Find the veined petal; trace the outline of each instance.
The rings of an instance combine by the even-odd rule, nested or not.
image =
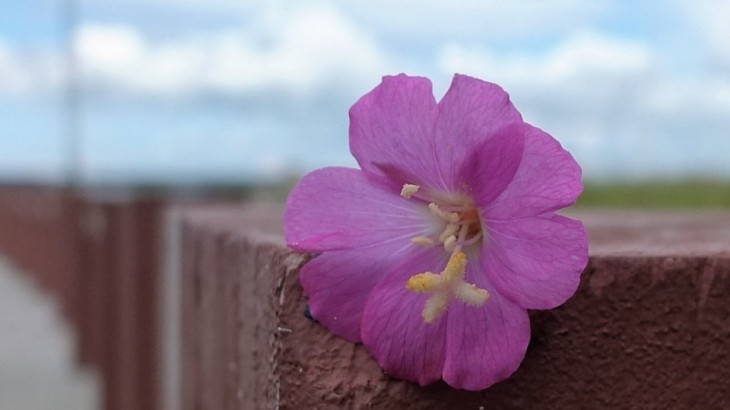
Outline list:
[[[335,334],[352,342],[360,342],[360,323],[365,304],[376,284],[380,281],[386,268],[392,264],[394,259],[408,258],[416,249],[413,245],[407,244],[396,245],[388,243],[363,249],[326,252],[307,263],[300,272],[300,281],[308,298],[310,310],[313,317]]]
[[[545,215],[538,217],[507,221],[487,221],[487,242],[482,246],[481,259],[485,271],[493,285],[506,297],[526,309],[546,309],[555,307],[563,303],[574,294],[580,281],[580,276],[588,261],[588,244],[587,235],[581,222],[558,215]]]
[[[357,248],[387,242],[408,242],[411,237],[428,234],[437,227],[431,227],[427,208],[415,201],[409,201],[368,178],[360,170],[338,167],[331,167],[313,171],[302,178],[289,195],[284,216],[286,242],[295,250],[307,252],[320,252],[328,250]]]
[[[390,178],[396,186],[408,183],[418,184],[439,192],[459,194],[463,193],[463,169],[473,156],[473,152],[483,148],[486,141],[494,137],[505,133],[505,129],[523,123],[519,113],[510,102],[508,94],[497,85],[457,74],[445,96],[437,105],[433,97],[430,79],[404,76],[384,77],[382,83],[358,101],[350,110],[350,149],[365,173]]]
[[[545,132],[533,126],[525,124],[525,143],[523,158],[518,169],[509,185],[499,196],[490,203],[482,203],[483,216],[488,219],[506,220],[538,215],[560,209],[573,204],[582,191],[581,174],[580,167],[570,153],[561,147],[560,143]]]
[[[434,249],[419,249],[414,255],[386,272],[371,294],[366,304],[361,323],[362,342],[388,375],[427,385],[440,379],[443,368],[446,322],[443,316],[430,324],[425,323],[422,317],[422,312],[429,295],[408,291],[405,285],[409,277],[420,272],[437,270],[446,265],[448,254]]]
[[[472,307],[460,302],[452,303],[447,312],[448,318],[446,336],[446,353],[443,374],[443,380],[453,387],[468,390],[482,390],[510,376],[518,368],[524,357],[530,338],[530,324],[527,311],[505,298],[491,285],[481,269],[480,264],[477,257],[467,268],[467,280],[489,291],[490,297],[482,307]]]
[[[449,89],[438,105],[438,111],[433,134],[435,150],[436,165],[443,184],[435,187],[446,192],[456,193],[460,192],[462,181],[462,167],[470,160],[474,151],[482,148],[487,140],[497,136],[503,136],[506,128],[523,123],[521,116],[512,104],[507,93],[497,85],[470,77],[456,74]]]
[[[468,194],[480,208],[490,203],[501,194],[510,184],[520,166],[525,148],[524,131],[524,124],[512,123],[497,131],[493,136],[482,143],[479,147],[474,150],[461,171],[461,180],[466,182],[468,189]]]
[[[364,172],[376,176],[385,176],[398,186],[407,183],[423,185],[431,187],[440,185],[438,171],[433,165],[432,127],[436,116],[437,104],[433,95],[431,82],[428,78],[406,76],[401,74],[396,76],[385,76],[377,87],[357,101],[350,110],[350,150]]]

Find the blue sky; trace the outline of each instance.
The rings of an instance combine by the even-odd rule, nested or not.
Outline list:
[[[730,32],[730,3],[723,0],[646,1],[518,0],[327,1],[163,0],[78,0],[79,20],[74,32],[65,33],[62,17],[64,0],[0,1],[0,176],[58,180],[70,163],[64,97],[64,47],[70,39],[80,68],[83,95],[80,111],[81,170],[86,181],[203,179],[212,178],[266,181],[328,165],[354,165],[347,147],[347,109],[356,99],[376,85],[383,74],[403,72],[431,77],[439,97],[456,71],[502,84],[528,121],[552,133],[579,159],[589,180],[693,177],[730,177]]]

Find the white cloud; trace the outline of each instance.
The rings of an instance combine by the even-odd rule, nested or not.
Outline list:
[[[223,88],[239,89],[264,88],[287,86],[303,89],[325,86],[331,79],[359,79],[379,74],[386,66],[385,60],[373,40],[333,10],[323,6],[299,11],[288,17],[269,32],[270,38],[264,39],[269,45],[253,45],[249,38],[243,38],[230,34],[214,48],[212,55],[214,63],[208,74],[211,82]]]
[[[196,50],[186,46],[174,45],[157,47],[150,44],[133,28],[122,26],[89,25],[78,29],[75,40],[75,50],[82,67],[84,80],[91,83],[92,87],[102,86],[117,91],[126,91],[141,92],[153,94],[165,93],[176,94],[185,93],[196,83],[202,67],[203,57],[200,50]]]
[[[0,39],[0,94],[6,94],[12,96],[24,95],[31,90],[32,80],[28,72],[23,63],[19,58],[16,51],[12,49]]]
[[[540,37],[575,29],[576,25],[587,25],[596,18],[610,11],[612,6],[608,1],[555,0],[551,1],[530,0],[516,1],[494,0],[422,0],[417,2],[406,0],[372,0],[364,2],[336,2],[343,10],[374,27],[380,32],[391,34],[414,41],[424,40],[428,42],[441,41],[445,38],[461,41],[472,41],[497,42],[510,40]]]
[[[95,7],[118,7],[122,5],[126,7],[133,7],[148,8],[152,6],[156,7],[176,9],[182,9],[196,13],[215,13],[219,14],[245,10],[253,8],[256,2],[244,0],[79,0],[83,10]]]
[[[730,170],[718,160],[717,150],[730,150],[730,82],[727,77],[709,76],[694,78],[677,77],[648,46],[642,42],[622,40],[594,33],[582,33],[570,38],[541,54],[501,54],[480,46],[448,45],[441,50],[440,66],[443,73],[463,72],[499,83],[511,94],[516,104],[528,120],[554,134],[584,163],[589,177],[622,177],[629,178],[648,175],[663,177],[690,172],[727,175]]]
[[[653,57],[648,47],[641,43],[622,41],[594,34],[584,33],[572,37],[543,54],[527,53],[502,55],[480,46],[467,46],[456,43],[445,46],[440,53],[440,67],[444,72],[463,71],[478,74],[508,83],[520,83],[551,84],[588,79],[593,81],[597,78],[616,78],[640,75],[652,69]]]
[[[32,50],[24,49],[6,42],[0,37],[0,96],[4,96],[24,100],[39,100],[44,102],[48,100],[63,82],[63,74],[62,55],[53,51],[41,48]]]
[[[581,115],[592,121],[633,107],[635,95],[655,81],[656,58],[644,44],[617,40],[592,33],[578,34],[544,53],[500,54],[483,47],[452,44],[446,46],[440,51],[439,66],[443,76],[455,72],[466,73],[498,83],[511,93],[527,116],[542,121],[548,121]],[[595,140],[595,136],[586,138]]]
[[[139,14],[152,10],[165,12],[161,15],[183,15],[201,18],[212,16],[237,19],[257,25],[262,20],[275,20],[296,10],[323,8],[338,10],[343,14],[381,34],[394,32],[399,38],[408,37],[430,39],[447,37],[465,39],[478,37],[482,39],[510,39],[544,35],[564,31],[578,24],[586,25],[595,19],[612,11],[614,7],[613,2],[606,0],[552,0],[548,2],[541,0],[508,1],[504,0],[418,0],[378,0],[362,1],[320,0],[299,0],[295,2],[280,0],[257,1],[253,0],[81,0],[84,11],[92,16],[122,7],[127,11]]]
[[[677,7],[679,11],[688,17],[694,28],[699,34],[699,38],[702,42],[698,46],[703,48],[707,58],[711,64],[716,64],[721,66],[720,68],[726,70],[730,69],[730,2],[723,0],[685,0],[678,2]]]
[[[282,164],[299,164],[303,169],[352,159],[347,154],[347,105],[378,83],[380,75],[402,71],[431,76],[438,92],[444,92],[453,72],[461,72],[499,83],[508,91],[527,119],[553,133],[581,159],[589,176],[623,176],[721,170],[727,160],[720,153],[730,152],[730,30],[730,3],[723,0],[674,0],[665,7],[684,10],[688,19],[660,40],[614,27],[613,32],[600,32],[596,23],[608,28],[625,10],[613,2],[573,0],[540,1],[468,0],[425,0],[418,2],[387,0],[356,2],[302,0],[298,2],[227,0],[82,0],[88,18],[75,38],[88,99],[90,130],[99,140],[116,141],[126,137],[130,117],[140,117],[134,124],[140,139],[159,139],[161,145],[148,148],[149,158],[131,154],[133,161],[119,161],[119,168],[138,168],[145,161],[172,169],[177,166],[203,167],[206,162],[228,169],[239,160],[267,175],[279,174]],[[0,94],[41,95],[58,81],[58,64],[46,64],[53,57],[25,55],[0,42]],[[696,52],[678,52],[673,38],[697,37],[697,47],[707,60],[702,63],[679,60],[696,58]],[[119,106],[134,107],[127,116],[97,117],[104,109],[120,111]],[[100,166],[126,154],[108,148],[107,156],[97,155]],[[168,102],[192,102],[181,120]],[[117,105],[94,104],[100,94],[115,96]],[[131,8],[114,25],[111,11],[122,6]],[[252,143],[251,148],[219,148],[229,141]],[[236,104],[227,114],[219,115],[217,104]],[[207,151],[197,148],[207,140],[217,147]],[[248,128],[236,134],[236,127],[245,123]],[[157,20],[174,15],[173,23]],[[202,162],[190,164],[188,157],[196,157]],[[172,27],[182,21],[193,24]]]
[[[330,8],[317,7],[297,10],[277,21],[275,27],[256,27],[247,32],[243,29],[203,34],[173,42],[152,42],[130,27],[94,25],[84,27],[77,33],[76,44],[79,57],[90,81],[118,90],[130,89],[138,92],[155,94],[182,93],[197,91],[235,94],[277,88],[303,93],[326,86],[333,81],[340,86],[346,81],[367,79],[372,82],[385,70],[388,64],[373,40]]]

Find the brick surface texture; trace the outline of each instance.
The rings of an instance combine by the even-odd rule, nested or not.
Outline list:
[[[523,364],[511,378],[483,392],[458,391],[440,382],[426,388],[386,377],[362,345],[354,345],[336,337],[303,315],[306,301],[298,281],[299,268],[314,255],[301,255],[285,248],[281,232],[280,208],[211,207],[185,210],[182,220],[182,284],[183,288],[182,401],[185,409],[571,409],[583,408],[700,409],[730,409],[730,283],[730,213],[637,212],[595,211],[581,213],[591,236],[591,258],[576,296],[555,310],[531,312],[532,340]]]

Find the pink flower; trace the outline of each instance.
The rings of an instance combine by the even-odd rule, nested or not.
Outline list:
[[[520,365],[531,337],[527,309],[549,309],[564,303],[575,292],[587,260],[587,237],[581,222],[555,214],[556,210],[572,205],[582,190],[581,171],[574,159],[547,133],[524,122],[500,86],[457,74],[444,98],[436,103],[429,79],[400,75],[383,78],[383,82],[350,109],[350,149],[362,170],[338,167],[322,168],[305,176],[289,195],[285,213],[285,229],[287,244],[297,251],[322,253],[302,268],[301,282],[308,297],[312,315],[332,332],[352,342],[362,342],[388,375],[425,384],[442,379],[455,388],[481,390],[511,375]]]

